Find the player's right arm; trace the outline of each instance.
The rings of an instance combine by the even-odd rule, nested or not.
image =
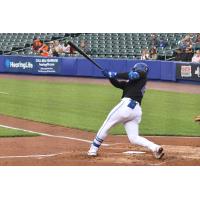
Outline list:
[[[103,70],[102,73],[104,76],[108,78],[112,85],[118,88],[123,89],[125,87],[126,83],[125,81],[118,81],[116,78],[118,74],[117,72],[113,72],[105,70]]]
[[[115,77],[120,79],[133,80],[137,80],[143,78],[147,77],[146,76],[146,74],[142,72],[131,71],[129,72],[121,73],[117,73]]]
[[[102,72],[105,77],[112,79],[110,78],[116,78],[130,80],[137,80],[141,78],[144,78],[142,73],[133,71],[121,73],[113,72],[105,70],[103,71]]]

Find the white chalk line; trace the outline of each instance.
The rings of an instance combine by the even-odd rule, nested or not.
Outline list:
[[[44,136],[56,138],[68,139],[69,140],[79,141],[87,143],[90,143],[91,145],[92,141],[78,138],[65,136],[58,136],[45,133],[33,131],[19,128],[11,127],[12,126],[1,125],[0,123],[0,127],[9,129],[21,131],[25,132],[32,133]],[[101,145],[103,146],[110,146],[110,145],[105,143],[103,144]]]
[[[128,155],[139,154],[145,154],[147,152],[139,151],[126,151],[122,153]]]
[[[10,93],[2,92],[0,90],[0,94],[8,95]]]
[[[64,154],[66,152],[62,152],[60,153],[49,154],[45,154],[31,155],[17,156],[0,156],[0,159],[8,159],[23,158],[36,158],[40,159],[46,157],[51,157]]]

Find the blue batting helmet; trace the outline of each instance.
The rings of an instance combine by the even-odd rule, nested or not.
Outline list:
[[[141,72],[148,73],[149,69],[147,65],[148,64],[142,63],[138,63],[136,64],[132,67],[132,71]]]

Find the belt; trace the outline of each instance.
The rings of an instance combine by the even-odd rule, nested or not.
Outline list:
[[[136,108],[134,107],[139,103],[136,101],[131,99],[129,105],[128,103],[128,107],[130,107],[132,109]]]
[[[126,97],[125,97],[121,100],[126,100],[124,101],[128,100],[129,102],[127,106],[132,109],[134,109],[137,104],[140,104],[138,102],[130,98]]]

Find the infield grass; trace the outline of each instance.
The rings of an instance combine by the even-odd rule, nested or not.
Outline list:
[[[9,93],[7,94],[0,93],[0,114],[4,114],[32,120],[54,124],[96,132],[102,124],[110,110],[118,103],[121,96],[121,91],[110,85],[103,85],[76,83],[78,84],[68,83],[57,83],[53,82],[22,80],[0,79],[0,92]],[[143,110],[143,116],[140,131],[143,135],[175,135],[196,136],[200,136],[200,126],[193,121],[194,116],[199,114],[200,110],[200,94],[190,94],[160,91],[152,90],[148,90],[145,95],[142,106]],[[111,130],[111,133],[118,134],[125,134],[124,128],[120,125]]]

